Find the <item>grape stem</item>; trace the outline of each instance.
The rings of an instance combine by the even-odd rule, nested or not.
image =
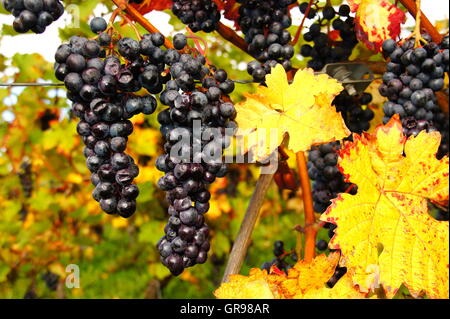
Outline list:
[[[300,25],[297,30],[296,34],[293,41],[290,44],[294,46],[297,43],[300,37],[304,24],[313,4],[313,2],[316,0],[310,0],[307,8],[304,15]]]
[[[317,230],[315,226],[315,219],[312,196],[310,180],[308,174],[306,157],[304,152],[298,152],[296,155],[298,171],[300,179],[300,185],[301,183],[303,201],[305,218],[305,226],[303,227],[305,234],[305,243],[304,260],[309,263],[315,256],[315,244],[316,240]]]
[[[117,7],[119,8],[131,17],[134,21],[138,23],[145,29],[149,32],[151,33],[155,33],[160,32],[157,28],[150,23],[147,19],[140,14],[140,12],[133,7],[128,4],[127,1],[123,0],[112,0]],[[174,48],[172,44],[169,39],[165,38],[164,46],[167,48],[173,49]]]
[[[416,18],[416,28],[419,28],[419,33],[420,35],[420,30],[424,29],[431,37],[433,41],[439,44],[442,40],[442,36],[433,25],[423,12],[419,8],[420,6],[420,0],[417,0],[419,3],[417,3],[413,0],[398,0],[409,12],[412,15]],[[419,21],[417,21],[417,17],[419,17]]]
[[[420,24],[421,18],[421,0],[416,0],[416,4],[417,10],[416,17],[415,19],[416,23],[414,31],[415,37],[415,47],[420,47],[421,45],[421,40],[423,40],[421,36],[421,22]]]
[[[251,240],[251,236],[259,215],[260,209],[264,201],[265,195],[273,179],[274,174],[261,174],[258,180],[254,191],[240,228],[239,232],[234,243],[223,277],[222,282],[228,282],[230,275],[239,273],[246,255]]]
[[[124,14],[120,14],[120,15],[131,27],[134,31],[136,35],[138,40],[140,41],[142,38],[140,33],[136,27],[136,26],[133,21],[132,21]]]
[[[207,59],[208,45],[206,41],[202,38],[198,36],[196,36],[192,30],[188,27],[186,28],[189,34],[187,37],[193,39],[195,45],[198,52],[201,54]],[[202,48],[199,41],[201,41],[203,44],[204,48]]]
[[[241,37],[234,31],[230,28],[223,24],[223,23],[219,22],[218,26],[217,31],[223,38],[230,42],[237,47],[248,54],[251,55],[248,50],[248,45],[242,37]]]

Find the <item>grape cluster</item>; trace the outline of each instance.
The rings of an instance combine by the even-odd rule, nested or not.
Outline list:
[[[283,271],[287,274],[289,269],[293,267],[287,260],[288,255],[293,263],[298,262],[298,257],[296,253],[289,253],[285,251],[284,246],[284,241],[274,241],[273,253],[275,257],[272,261],[264,263],[261,267],[261,269],[265,269],[269,273],[271,269],[274,266]]]
[[[24,295],[23,299],[40,299],[37,295],[34,289],[32,288],[30,288]]]
[[[349,192],[351,194],[356,194],[357,190],[356,185],[344,181],[344,177],[340,172],[337,166],[338,156],[337,152],[340,148],[340,142],[331,142],[333,143],[323,144],[319,146],[313,146],[308,156],[308,173],[310,178],[314,181],[313,190],[314,210],[318,213],[323,213],[330,204],[331,199],[336,198],[339,193]]]
[[[104,32],[107,26],[106,22],[101,18],[94,18],[90,25],[92,31],[100,34],[97,41],[75,36],[71,38],[69,43],[60,46],[55,55],[55,76],[64,83],[68,91],[67,96],[73,102],[72,113],[80,119],[76,130],[83,138],[85,145],[84,151],[87,167],[92,173],[91,180],[95,187],[93,194],[94,199],[99,202],[102,209],[109,214],[118,214],[123,217],[127,218],[133,215],[136,209],[136,199],[139,193],[138,187],[131,183],[140,172],[132,157],[125,153],[128,137],[134,131],[130,118],[138,113],[151,114],[155,111],[157,104],[156,99],[150,94],[139,96],[132,93],[139,91],[142,87],[155,94],[161,92],[164,79],[162,73],[164,69],[164,53],[160,48],[165,38],[159,33],[144,35],[140,42],[127,38],[120,39],[117,44],[117,50],[125,62],[123,64],[118,56],[107,56],[104,47],[111,45],[111,36]],[[141,55],[149,58],[145,60]]]
[[[30,161],[28,160],[24,160],[21,165],[20,168],[20,172],[19,170],[18,175],[22,189],[23,189],[24,195],[26,198],[30,198],[32,194],[33,187],[32,178],[32,166]]]
[[[59,0],[3,0],[3,5],[6,10],[12,13],[15,18],[13,24],[14,30],[19,33],[25,33],[30,30],[37,34],[43,33],[47,26],[61,17],[64,12],[64,7]]]
[[[294,4],[296,0],[236,0],[240,3],[238,24],[242,30],[245,36],[245,40],[248,44],[248,52],[258,60],[250,62],[247,69],[248,73],[252,76],[255,82],[263,82],[266,75],[270,73],[272,67],[281,64],[287,72],[292,67],[290,59],[294,56],[294,48],[289,44],[291,40],[291,35],[287,29],[291,26],[292,22],[289,13],[289,5]]]
[[[354,18],[350,16],[350,9],[348,5],[341,5],[337,13],[332,6],[327,6],[323,8],[321,17],[316,9],[312,7],[309,12],[307,18],[312,19],[318,17],[318,21],[312,24],[307,32],[303,35],[305,42],[312,42],[312,44],[303,44],[300,49],[301,56],[312,58],[308,62],[308,66],[316,71],[321,71],[326,64],[339,62],[347,60],[350,56],[354,47],[358,43],[355,30]],[[331,22],[333,31],[328,34],[321,31],[323,27]],[[300,4],[300,11],[305,15],[309,2],[304,2]],[[337,32],[342,40],[338,41],[331,38],[331,34],[337,39]]]
[[[221,16],[220,12],[215,2],[210,0],[173,0],[172,11],[186,26],[187,24],[193,32],[203,31],[208,33],[213,31],[217,29]]]
[[[421,130],[432,131],[439,131],[442,135],[442,142],[439,149],[438,158],[448,153],[449,133],[448,117],[441,110],[437,102],[436,92],[441,91],[444,87],[444,73],[448,72],[449,62],[449,44],[448,35],[439,45],[432,41],[431,37],[426,34],[422,36],[427,42],[425,46],[415,48],[415,38],[406,39],[401,45],[390,39],[385,41],[382,46],[384,55],[388,57],[387,70],[383,76],[383,82],[379,88],[380,94],[388,98],[383,107],[384,117],[382,122],[387,123],[392,115],[399,114],[403,125],[405,136],[417,135]]]
[[[321,9],[321,16],[316,7],[312,6],[309,11],[307,18],[312,19],[317,18],[317,22],[313,23],[304,35],[304,40],[313,44],[303,44],[300,49],[301,56],[312,58],[308,62],[308,66],[316,71],[321,71],[326,64],[347,61],[358,41],[356,37],[354,18],[350,16],[350,9],[348,5],[341,5],[337,11],[331,6],[326,6]],[[313,182],[313,198],[315,211],[322,214],[330,204],[332,199],[336,198],[338,194],[346,192],[356,194],[358,188],[354,184],[346,183],[337,166],[338,156],[337,152],[340,147],[339,141],[313,147],[309,153],[308,164],[308,173]],[[370,121],[374,119],[374,112],[367,106],[372,100],[372,95],[368,93],[363,93],[357,96],[351,96],[344,90],[334,99],[333,104],[341,114],[347,127],[354,133],[360,134],[370,128]],[[324,227],[328,229],[329,238],[333,237],[336,225],[329,223],[325,223]],[[316,244],[316,248],[322,251],[327,249],[328,243],[324,240],[319,240]],[[309,3],[304,1],[300,6],[300,12],[306,14]],[[332,30],[329,34],[322,32],[322,27],[331,24]],[[335,40],[338,36],[342,37],[340,41]]]
[[[54,112],[56,111],[50,109],[46,109],[46,110],[38,115],[38,118],[41,130],[44,131],[50,129],[51,122],[57,120],[58,120],[59,116],[58,112]]]
[[[358,42],[356,36],[355,29],[354,18],[349,16],[350,12],[349,6],[344,4],[340,6],[337,12],[332,6],[326,6],[321,9],[321,17],[315,6],[311,6],[307,18],[312,19],[318,17],[318,21],[314,23],[310,26],[309,31],[304,34],[304,41],[313,43],[311,44],[303,44],[300,49],[301,56],[313,58],[308,61],[308,66],[316,71],[321,71],[326,64],[347,61],[353,49]],[[337,111],[341,113],[348,128],[353,132],[359,134],[367,130],[370,126],[370,122],[374,117],[374,112],[367,106],[372,100],[371,94],[365,93],[355,97],[349,95],[346,90],[336,97],[333,103],[336,107]],[[331,22],[333,30],[328,35],[321,31],[323,27]],[[305,15],[310,2],[304,2],[300,4],[300,11]],[[342,39],[341,41],[336,41],[331,38],[337,37],[337,32]]]
[[[169,106],[158,114],[158,120],[161,125],[160,130],[165,139],[164,152],[156,161],[157,168],[166,174],[158,181],[159,188],[166,192],[166,198],[169,204],[168,210],[169,220],[165,228],[165,234],[157,244],[163,264],[175,275],[181,274],[184,269],[205,262],[210,248],[208,227],[203,216],[209,209],[210,193],[207,189],[207,185],[213,183],[216,178],[225,176],[228,167],[222,161],[223,150],[229,146],[236,129],[236,109],[226,96],[234,90],[234,82],[229,79],[226,72],[213,66],[207,67],[205,58],[200,55],[195,57],[175,50],[167,50],[166,63],[170,66],[169,72],[173,79],[167,82],[164,90],[160,95],[161,104]],[[181,51],[186,44],[186,38],[182,35],[176,35],[173,40],[174,46]]]
[[[353,195],[357,194],[357,185],[345,181],[344,177],[337,167],[338,159],[338,151],[341,145],[338,141],[317,146],[313,146],[308,155],[308,162],[307,164],[309,176],[313,182],[313,203],[315,212],[319,213],[323,213],[331,203],[331,200],[337,197],[339,193],[349,193]],[[328,229],[328,235],[330,239],[334,236],[334,231],[337,225],[330,223],[325,223],[323,227]],[[326,250],[329,244],[324,240],[320,240],[316,242],[316,248],[321,251]]]
[[[50,271],[45,273],[41,275],[41,277],[43,281],[44,281],[46,285],[50,290],[55,291],[57,290],[58,283],[60,278],[59,275],[56,274]]]
[[[350,96],[345,89],[334,99],[333,104],[338,112],[340,112],[343,118],[346,125],[351,132],[360,134],[364,131],[367,131],[370,127],[370,123],[374,118],[375,114],[368,106],[372,99],[372,95],[369,93],[363,93],[358,96]]]

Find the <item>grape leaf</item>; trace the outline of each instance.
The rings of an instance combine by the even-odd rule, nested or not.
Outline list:
[[[339,166],[348,181],[358,185],[357,195],[340,194],[332,203],[320,219],[336,224],[337,228],[329,246],[332,249],[341,249],[345,266],[354,273],[353,279],[361,288],[369,290],[382,283],[388,297],[393,297],[403,282],[416,297],[423,289],[430,298],[448,298],[449,270],[448,266],[449,254],[449,223],[435,220],[428,214],[427,199],[437,202],[448,203],[449,171],[449,161],[448,156],[438,161],[435,156],[441,140],[439,132],[427,133],[423,131],[416,137],[404,138],[398,114],[387,125],[378,127],[373,134],[353,135],[354,142],[347,142],[340,152]]]
[[[330,288],[324,287],[320,289],[311,290],[307,292],[303,295],[303,299],[361,299],[365,298],[365,294],[361,293],[354,285],[350,274],[346,273],[343,277],[341,277],[334,287]]]
[[[287,275],[273,267],[269,274],[264,270],[256,268],[251,269],[249,276],[237,275],[231,275],[229,283],[223,283],[214,293],[217,298],[222,299],[258,299],[262,298],[271,299],[292,299],[315,298],[364,298],[365,296],[356,289],[348,278],[344,277],[331,289],[326,287],[325,284],[332,276],[339,260],[339,253],[331,253],[328,257],[324,254],[317,257],[310,262],[300,261],[291,269],[289,270]],[[338,284],[342,279],[344,279],[344,283]]]
[[[394,39],[401,34],[401,24],[406,22],[406,16],[403,11],[393,4],[386,0],[348,0],[349,4],[353,12],[356,12],[355,21],[355,29],[358,39],[364,43],[369,49],[380,52],[383,41],[390,38]]]
[[[282,66],[278,64],[266,78],[267,87],[262,86],[258,87],[256,94],[246,94],[246,100],[236,105],[236,109],[238,113],[236,120],[240,129],[238,135],[248,138],[248,148],[254,150],[256,159],[263,159],[270,155],[283,141],[286,133],[289,137],[288,148],[294,152],[305,151],[315,144],[325,143],[342,139],[350,134],[341,116],[331,104],[335,96],[344,89],[340,83],[324,74],[316,76],[311,69],[299,70],[295,75],[293,83],[289,85],[287,75]]]

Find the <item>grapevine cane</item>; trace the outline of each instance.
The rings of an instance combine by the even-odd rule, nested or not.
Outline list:
[[[304,152],[298,152],[296,155],[299,174],[302,191],[303,203],[304,207],[305,219],[305,224],[304,228],[305,234],[305,251],[304,260],[309,263],[314,257],[315,255],[315,244],[317,231],[315,227],[315,220],[312,195],[310,182],[307,170],[306,158]]]
[[[237,47],[250,55],[248,51],[248,45],[242,37],[241,37],[234,31],[230,28],[223,24],[223,23],[219,22],[217,32],[225,39],[230,42]]]
[[[440,107],[442,111],[448,115],[449,113],[449,96],[447,95],[443,92],[436,92],[437,100]]]
[[[243,220],[238,234],[230,255],[228,263],[225,270],[222,282],[228,282],[229,278],[229,275],[239,273],[248,249],[251,239],[251,235],[259,215],[259,212],[264,200],[265,195],[272,181],[274,174],[261,174],[258,180],[253,194]]]

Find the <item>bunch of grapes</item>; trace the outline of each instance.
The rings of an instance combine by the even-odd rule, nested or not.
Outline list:
[[[234,106],[227,97],[234,89],[234,82],[227,78],[227,72],[212,66],[207,67],[205,58],[201,55],[194,57],[189,54],[179,54],[175,49],[168,62],[173,80],[168,81],[164,90],[160,96],[161,103],[169,107],[159,113],[158,120],[161,125],[160,129],[166,141],[164,145],[165,154],[160,156],[156,161],[157,168],[166,173],[158,182],[159,188],[167,192],[169,221],[165,228],[165,234],[157,244],[163,264],[175,275],[181,274],[184,269],[205,262],[210,248],[209,237],[209,229],[205,222],[203,215],[209,210],[210,193],[207,189],[207,185],[213,183],[216,178],[225,176],[228,167],[222,161],[223,150],[229,146],[236,129],[235,117],[236,113]],[[185,37],[177,34],[174,38],[174,46],[181,50],[185,44]]]
[[[173,2],[172,11],[178,18],[194,32],[202,31],[207,32],[211,32],[217,29],[221,16],[220,12],[215,2],[210,0],[174,0]]]
[[[245,40],[248,44],[248,50],[250,54],[256,57],[257,61],[253,61],[248,64],[248,72],[253,78],[255,82],[263,82],[266,75],[270,73],[271,69],[279,63],[288,71],[292,67],[290,59],[294,56],[294,48],[289,44],[291,40],[291,35],[287,29],[291,26],[292,22],[289,13],[289,6],[297,1],[293,0],[265,0],[261,1],[255,0],[236,0],[240,3],[238,24],[245,35]]]
[[[271,268],[274,266],[283,271],[287,274],[289,269],[291,269],[293,266],[286,260],[289,255],[293,263],[298,262],[298,257],[296,253],[290,253],[285,251],[284,246],[284,241],[275,241],[274,244],[273,253],[275,257],[272,261],[264,263],[260,268],[268,271],[266,272],[270,272]]]
[[[25,33],[30,30],[37,34],[43,33],[47,26],[61,17],[64,12],[64,7],[59,0],[3,0],[3,5],[6,10],[12,13],[15,18],[13,24],[14,30],[19,33]]]
[[[59,275],[56,274],[50,271],[49,271],[41,275],[42,280],[44,281],[46,285],[50,290],[55,291],[57,290],[58,283],[60,278]]]
[[[349,193],[353,195],[357,194],[357,185],[351,183],[345,182],[344,177],[337,167],[338,157],[337,151],[340,149],[340,142],[331,142],[333,143],[323,144],[319,146],[313,146],[308,155],[308,162],[307,164],[309,176],[313,182],[313,190],[312,188],[314,211],[318,213],[323,213],[331,203],[331,200],[337,197],[339,193]],[[325,223],[324,228],[329,229],[328,234],[330,240],[334,235],[334,230],[336,229],[336,225],[331,223]],[[327,249],[328,243],[324,240],[320,240],[316,242],[316,248],[322,251]]]
[[[313,3],[306,18],[311,19],[317,18],[317,22],[313,23],[304,35],[304,40],[313,44],[303,44],[300,49],[301,56],[312,57],[307,66],[317,71],[321,71],[326,64],[347,61],[358,41],[356,37],[354,19],[350,14],[350,9],[348,5],[341,5],[337,11],[331,6],[326,6],[321,9],[321,16],[317,8]],[[355,195],[357,191],[356,185],[346,183],[337,166],[338,151],[340,147],[339,141],[313,147],[309,153],[308,164],[308,173],[313,182],[313,192],[314,208],[316,212],[323,213],[331,203],[331,199],[336,198],[339,193],[348,192]],[[370,128],[370,121],[374,118],[374,112],[367,106],[372,100],[372,95],[368,93],[363,93],[357,96],[351,96],[345,89],[334,99],[333,104],[341,114],[349,131],[360,134]],[[329,237],[333,237],[335,225],[326,222],[325,227],[329,229]],[[326,250],[327,242],[323,240],[316,243],[316,247],[320,250]],[[309,2],[302,2],[299,9],[303,14],[307,13]],[[332,30],[329,34],[322,32],[322,28],[331,24]],[[342,41],[333,40],[339,35]]]
[[[352,96],[348,94],[346,90],[344,90],[334,99],[333,104],[338,112],[340,112],[343,118],[346,125],[351,132],[360,134],[364,131],[367,131],[370,127],[370,123],[374,118],[375,114],[368,106],[372,99],[372,95],[369,93],[363,93],[358,96]]]
[[[337,13],[332,6],[325,6],[322,11],[322,16],[319,16],[317,9],[311,7],[307,18],[312,19],[318,17],[318,21],[312,24],[309,29],[303,36],[306,42],[312,42],[312,44],[303,44],[300,49],[301,56],[312,58],[308,62],[308,66],[316,71],[321,71],[326,64],[344,61],[350,57],[353,49],[358,42],[356,36],[354,18],[350,16],[350,9],[348,5],[341,5]],[[309,4],[307,1],[300,4],[300,11],[305,15]],[[331,24],[333,30],[329,33],[322,32],[322,27]],[[338,34],[342,40],[339,41],[333,39],[338,38]]]
[[[162,90],[165,52],[159,48],[164,42],[164,37],[159,33],[144,35],[140,43],[128,37],[120,39],[117,44],[117,50],[123,59],[124,63],[116,56],[106,56],[105,48],[111,44],[111,36],[105,32],[107,25],[103,18],[94,18],[90,25],[93,32],[99,34],[97,41],[75,36],[71,38],[69,43],[60,46],[55,55],[55,76],[64,82],[68,92],[67,96],[73,102],[72,113],[80,119],[76,129],[83,138],[85,145],[84,154],[87,159],[86,164],[91,173],[91,180],[95,187],[93,194],[94,199],[99,202],[102,209],[109,214],[118,214],[126,219],[135,213],[136,207],[136,199],[139,193],[138,187],[132,183],[139,170],[132,157],[125,153],[128,137],[133,132],[133,126],[129,119],[138,113],[151,114],[155,111],[157,104],[156,99],[150,94],[139,96],[133,94],[143,87],[152,93],[158,93]],[[145,61],[142,55],[149,58]]]
[[[20,170],[18,173],[18,175],[24,194],[25,198],[30,198],[32,194],[33,185],[32,180],[32,166],[30,161],[26,159],[21,163]]]
[[[448,72],[449,58],[449,40],[447,35],[440,45],[434,43],[429,35],[422,35],[427,42],[425,46],[415,48],[415,39],[411,38],[405,41],[400,45],[390,39],[385,41],[382,46],[384,55],[388,57],[387,70],[383,76],[383,82],[379,88],[380,93],[389,99],[383,106],[384,115],[383,122],[387,123],[392,115],[399,114],[403,125],[405,136],[417,135],[421,130],[432,131],[439,131],[443,137],[438,154],[439,158],[448,153],[449,131],[448,116],[442,112],[437,102],[436,93],[444,88],[444,73]]]
[[[40,299],[37,295],[34,289],[32,288],[30,288],[24,295],[23,299]]]
[[[54,121],[58,120],[59,116],[58,112],[54,110],[48,109],[47,108],[44,112],[40,112],[40,114],[38,114],[38,118],[41,130],[44,131],[48,130],[51,126],[51,122]]]
[[[319,146],[313,146],[308,156],[308,173],[310,178],[314,181],[313,188],[314,211],[322,214],[331,203],[331,199],[336,198],[339,193],[349,192],[351,194],[356,194],[357,190],[356,185],[344,181],[344,177],[340,172],[337,166],[338,156],[337,152],[340,148],[340,142],[331,142],[333,143],[323,144]]]

